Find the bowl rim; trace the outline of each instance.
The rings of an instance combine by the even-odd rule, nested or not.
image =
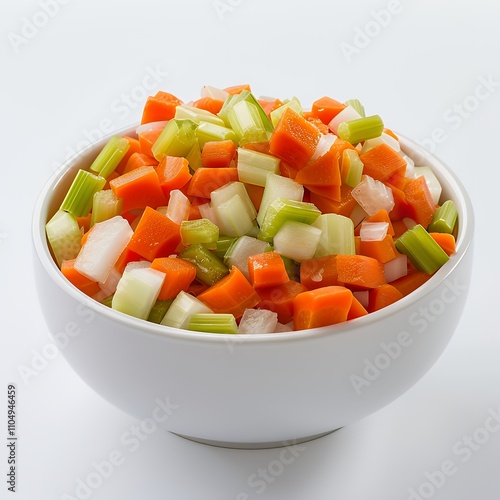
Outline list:
[[[342,323],[305,330],[275,333],[233,334],[217,334],[183,330],[145,321],[114,310],[84,294],[65,279],[53,259],[49,249],[45,234],[45,221],[41,217],[45,212],[51,196],[56,190],[56,186],[67,171],[80,161],[83,156],[95,150],[96,155],[111,136],[118,135],[134,135],[138,124],[114,131],[91,143],[75,154],[66,159],[46,182],[39,194],[34,207],[32,219],[32,238],[38,260],[35,265],[40,264],[53,282],[75,300],[110,320],[127,327],[139,335],[153,335],[163,339],[171,338],[186,341],[214,342],[226,344],[230,341],[236,343],[254,344],[303,340],[322,337],[326,335],[341,335],[373,325],[410,307],[430,294],[442,284],[461,262],[471,246],[474,232],[474,213],[470,197],[456,174],[435,155],[416,142],[397,132],[402,150],[410,156],[425,160],[442,184],[446,183],[452,190],[459,214],[459,223],[456,252],[430,279],[413,292],[387,307],[364,316]]]

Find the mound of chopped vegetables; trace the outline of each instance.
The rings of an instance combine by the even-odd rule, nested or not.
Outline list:
[[[272,333],[326,326],[358,318],[394,303],[426,282],[455,252],[457,210],[452,200],[442,201],[440,183],[428,165],[417,166],[401,149],[398,138],[377,115],[367,116],[358,99],[342,103],[325,96],[314,102],[310,110],[304,110],[299,100],[257,99],[247,84],[223,89],[204,86],[201,99],[186,104],[173,95],[162,91],[146,99],[141,124],[133,136],[111,137],[88,170],[79,170],[59,209],[45,226],[51,251],[64,276],[83,293],[122,313],[166,326],[211,333]]]

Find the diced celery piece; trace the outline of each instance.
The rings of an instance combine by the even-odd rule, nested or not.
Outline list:
[[[114,171],[129,149],[130,145],[127,139],[117,136],[113,136],[106,144],[91,165],[89,169],[104,178],[106,178]]]
[[[163,318],[161,322],[162,325],[183,329],[187,329],[190,318],[193,314],[204,313],[212,313],[212,310],[197,298],[183,291],[181,291],[173,301]]]
[[[346,158],[346,161],[349,161],[349,169],[347,174],[345,183],[349,186],[354,188],[361,182],[362,174],[364,165],[360,158],[358,153],[351,149],[346,149],[343,153],[343,158]]]
[[[222,313],[197,313],[190,316],[187,329],[192,331],[196,331],[209,333],[232,334],[238,333],[238,327],[234,315]]]
[[[321,235],[318,246],[313,257],[320,257],[328,255],[334,255],[338,254],[355,255],[354,224],[350,218],[340,215],[332,213],[328,213],[319,216],[311,225],[321,230]]]
[[[330,129],[333,133],[338,135],[338,128],[341,123],[348,121],[357,119],[362,118],[361,116],[352,106],[348,105],[341,111],[330,121],[328,125]]]
[[[276,312],[264,309],[246,309],[241,318],[238,329],[238,334],[250,334],[273,333],[275,332],[278,322],[278,317]]]
[[[194,243],[200,243],[210,250],[215,250],[217,247],[217,242],[219,235],[219,229],[217,225],[213,224],[210,220],[202,218],[203,219],[189,220],[183,221],[180,225],[180,232],[183,245],[187,246]]]
[[[289,220],[293,220],[311,225],[321,214],[320,210],[313,204],[299,201],[290,200],[282,197],[279,197],[269,205],[261,225],[258,238],[265,241],[270,242],[284,223]]]
[[[226,236],[219,236],[219,237],[216,243],[216,249],[214,250],[214,254],[221,259],[224,259],[226,253],[231,246],[237,239],[236,237]]]
[[[364,107],[361,102],[357,99],[350,99],[345,102],[345,105],[350,106],[356,110],[359,114],[362,117],[366,117]]]
[[[260,229],[258,225],[256,220],[253,220],[252,222],[252,226],[245,234],[249,236],[257,238],[260,231]]]
[[[448,256],[438,244],[419,223],[412,228],[403,233],[395,242],[396,247],[399,252],[407,255],[408,257],[418,270],[431,274],[435,272],[450,259]]]
[[[85,276],[94,281],[103,283],[124,249],[129,242],[133,232],[128,221],[120,216],[116,216],[112,218],[94,225],[92,230],[88,235],[86,242],[82,247],[76,259],[74,267],[78,271]]]
[[[438,205],[441,195],[442,191],[442,187],[439,181],[434,173],[430,167],[426,166],[420,166],[418,167],[414,167],[413,170],[414,176],[415,178],[421,175],[423,175],[425,178],[434,203]]]
[[[266,183],[267,174],[271,173],[278,174],[280,173],[280,160],[273,156],[256,151],[240,148],[238,150],[238,164],[237,162],[238,176],[239,180],[244,183],[262,186],[264,187]]]
[[[77,174],[70,187],[59,209],[72,213],[75,217],[83,217],[87,216],[92,206],[93,198],[94,194],[102,189],[106,183],[106,179],[104,177],[98,176],[84,170],[80,169]]]
[[[238,194],[236,194],[228,200],[218,205],[212,203],[221,233],[230,236],[241,236],[246,234],[252,230],[255,217],[254,213],[255,209],[250,210],[244,199]]]
[[[92,212],[90,226],[92,226],[96,223],[109,219],[122,213],[123,202],[123,198],[117,198],[113,191],[111,189],[107,190],[102,190],[95,193],[93,197]]]
[[[383,132],[380,136],[364,141],[361,149],[360,154],[363,154],[375,147],[382,144],[386,144],[387,145],[396,151],[400,153],[401,149],[399,141],[387,133]]]
[[[203,167],[202,157],[201,155],[201,151],[198,139],[196,137],[196,140],[191,148],[185,157],[188,160],[189,166],[192,171],[196,171],[198,168]]]
[[[151,310],[157,299],[165,278],[165,274],[157,270],[149,268],[140,268],[124,272],[119,282],[112,301],[112,308],[129,315],[142,319],[147,320]]]
[[[351,192],[353,197],[366,212],[369,215],[374,215],[378,210],[385,209],[388,213],[393,209],[395,204],[392,189],[384,184],[380,181],[376,180],[369,176],[365,175],[363,179]]]
[[[288,277],[292,280],[300,282],[300,264],[292,259],[283,255],[281,255],[282,260],[283,260]],[[270,246],[270,250],[274,249]]]
[[[105,299],[101,300],[101,303],[107,307],[111,308],[112,306],[113,295],[109,295],[111,296],[104,298]]]
[[[59,267],[60,267],[63,261],[76,258],[81,248],[81,243],[82,233],[75,216],[62,210],[58,210],[46,224],[45,228],[48,242],[54,256]]]
[[[206,110],[183,104],[184,105],[176,106],[175,119],[188,119],[198,124],[201,122],[209,122],[216,125],[221,126],[225,126],[224,122],[221,118],[214,114]]]
[[[179,256],[185,260],[192,263],[196,266],[196,276],[198,280],[208,285],[213,285],[229,273],[229,270],[220,259],[209,250],[199,243],[195,243],[187,247],[180,252]]]
[[[380,136],[384,129],[383,121],[379,115],[373,115],[371,116],[352,120],[341,123],[338,127],[338,135],[341,139],[349,142],[352,144],[357,144],[360,142]]]
[[[217,141],[230,140],[236,145],[238,145],[238,140],[234,131],[229,128],[211,123],[202,121],[197,128],[196,133],[199,143],[199,147],[202,149],[206,142],[213,141]]]
[[[196,129],[198,125],[190,119],[172,119],[167,124],[153,145],[152,150],[153,156],[159,161],[166,155],[170,156],[185,157],[191,150],[196,141]]]
[[[321,230],[314,226],[295,221],[287,221],[282,226],[274,238],[274,247],[275,251],[298,262],[313,258],[319,244],[322,232]]]
[[[234,241],[232,245],[228,249],[224,257],[224,263],[228,268],[237,267],[244,275],[249,280],[248,259],[251,256],[263,253],[269,249],[269,244],[265,242],[247,235],[243,235]]]
[[[157,300],[152,307],[147,320],[153,323],[160,324],[162,320],[173,301],[173,298],[168,300]]]
[[[268,136],[266,131],[260,114],[257,107],[253,104],[247,101],[240,101],[231,108],[228,113],[227,118],[231,127],[235,133],[240,145],[252,142],[262,142],[267,140]]]
[[[303,116],[303,109],[301,104],[299,100],[295,97],[270,113],[270,118],[273,126],[276,126],[279,120],[284,112],[287,108],[291,108],[300,115]]]
[[[273,201],[279,197],[281,197],[296,201],[302,201],[304,193],[304,187],[298,183],[291,179],[283,176],[271,173],[267,175],[264,191],[257,217],[257,222],[261,225],[268,207]]]
[[[188,220],[189,218],[191,207],[191,203],[187,197],[183,192],[177,189],[170,192],[168,205],[165,214],[168,218],[174,222],[180,225],[184,221]]]
[[[235,195],[239,195],[244,203],[245,207],[252,219],[256,217],[257,213],[253,204],[243,183],[238,181],[233,181],[211,192],[211,202],[215,207],[229,200]]]
[[[451,200],[446,200],[442,206],[438,208],[434,214],[431,222],[428,228],[428,232],[434,232],[447,233],[452,234],[458,217],[458,212],[455,203]]]

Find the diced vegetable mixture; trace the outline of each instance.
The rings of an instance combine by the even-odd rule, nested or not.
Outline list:
[[[326,326],[352,320],[388,306],[420,287],[454,254],[458,212],[453,201],[441,199],[441,185],[428,165],[416,165],[402,150],[397,136],[385,126],[379,114],[368,116],[358,99],[341,102],[322,96],[306,111],[298,99],[285,100],[255,97],[248,84],[221,89],[205,86],[199,99],[186,104],[174,95],[161,91],[147,99],[136,134],[110,138],[88,170],[79,170],[60,207],[46,224],[46,233],[53,256],[65,277],[83,293],[122,313],[161,325],[202,332],[236,334],[284,332]]]

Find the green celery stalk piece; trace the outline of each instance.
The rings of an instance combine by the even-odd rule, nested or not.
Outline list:
[[[361,182],[362,174],[364,165],[360,158],[358,153],[351,149],[347,149],[343,151],[343,155],[348,157],[350,162],[349,170],[347,174],[345,183],[349,186],[354,188]]]
[[[152,150],[153,156],[159,161],[166,155],[170,156],[185,157],[190,151],[197,139],[196,134],[197,124],[189,119],[172,119],[167,124],[153,145]]]
[[[278,231],[285,222],[291,220],[308,224],[312,224],[322,213],[314,204],[305,202],[292,200],[282,197],[278,197],[268,207],[261,225],[258,239],[269,242],[271,242]]]
[[[235,133],[232,129],[204,121],[200,121],[198,127],[196,130],[196,135],[198,139],[200,148],[203,148],[206,142],[212,141],[216,141],[231,140],[237,147],[238,143],[238,140]]]
[[[170,299],[168,300],[157,300],[151,309],[147,321],[158,324],[160,324],[167,311],[172,303],[174,299]]]
[[[203,121],[204,122],[209,122],[216,125],[221,126],[225,126],[224,122],[221,118],[214,114],[206,110],[187,105],[181,105],[176,107],[175,119],[189,119],[198,124]]]
[[[82,234],[75,216],[63,210],[58,210],[46,224],[45,229],[48,242],[59,268],[63,261],[76,258],[80,250]]]
[[[72,213],[75,217],[86,217],[91,210],[94,194],[102,189],[106,183],[106,179],[104,177],[98,176],[84,170],[80,169],[77,174],[70,187],[59,209]]]
[[[201,244],[197,243],[188,246],[180,252],[179,257],[195,265],[196,269],[196,275],[197,279],[210,286],[214,284],[228,274],[229,274],[229,270],[219,258]]]
[[[217,243],[219,236],[219,230],[218,226],[208,219],[201,219],[182,221],[180,227],[180,232],[183,245],[187,246],[194,243],[199,243],[211,250],[217,249]]]
[[[267,141],[268,137],[261,118],[258,111],[257,107],[253,104],[247,101],[240,101],[232,107],[228,114],[228,120],[235,133],[240,145],[253,142],[262,142]]]
[[[130,145],[127,139],[117,136],[113,136],[106,144],[91,165],[89,169],[104,178],[106,178],[114,171],[129,149]]]
[[[433,274],[443,265],[449,260],[449,257],[424,228],[419,224],[403,233],[394,243],[398,251],[406,255],[415,266],[419,270],[429,274]]]
[[[379,115],[373,115],[371,116],[347,121],[340,124],[338,128],[338,135],[341,139],[349,142],[354,145],[366,140],[378,137],[383,133],[384,127],[383,121]]]
[[[113,191],[111,189],[107,190],[102,190],[95,193],[93,197],[92,212],[90,226],[92,226],[96,223],[101,222],[122,214],[123,200],[122,198],[117,198]]]
[[[364,106],[362,104],[358,99],[351,99],[349,100],[348,100],[344,103],[346,106],[350,106],[356,110],[362,118],[366,117]]]
[[[237,165],[239,181],[249,184],[257,185],[265,187],[268,173],[280,174],[280,160],[273,156],[256,151],[243,148],[238,148],[238,160]]]
[[[256,107],[260,117],[265,129],[267,133],[272,133],[274,129],[274,125],[258,101],[253,94],[249,92],[245,97],[245,101],[251,103]]]
[[[281,106],[274,110],[270,114],[270,118],[273,126],[276,126],[282,115],[287,108],[291,108],[300,115],[303,116],[303,109],[301,103],[295,96],[293,99],[285,103]]]
[[[234,334],[238,333],[238,327],[234,315],[222,313],[196,313],[191,316],[188,325],[188,330],[210,333],[230,334]]]
[[[355,255],[354,225],[352,220],[348,217],[332,213],[323,214],[312,223],[313,226],[321,230],[321,235],[319,243],[314,256],[315,258],[330,255],[342,254],[347,255]]]
[[[228,250],[237,239],[237,237],[225,236],[225,235],[219,237],[216,243],[216,250],[215,248],[214,253],[219,259],[224,259],[225,255]]]
[[[452,234],[458,217],[458,212],[455,203],[451,200],[447,200],[436,210],[434,214],[431,222],[428,228],[428,232],[436,232]]]
[[[110,308],[112,307],[112,305],[113,295],[110,295],[110,296],[102,300],[101,303],[106,306]]]
[[[199,168],[204,166],[203,165],[200,146],[198,139],[197,138],[190,150],[185,157],[188,161],[190,169],[194,172]]]

